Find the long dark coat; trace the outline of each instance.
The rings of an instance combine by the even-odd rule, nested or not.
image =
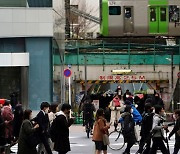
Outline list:
[[[37,130],[35,128],[34,130],[32,123],[28,120],[24,120],[21,127],[18,141],[18,150],[17,154],[37,154],[37,152],[36,147],[33,148],[28,146],[27,142],[26,141],[27,137],[32,133]]]
[[[70,149],[69,134],[69,128],[72,123],[73,122],[67,121],[67,120],[65,116],[61,114],[62,115],[58,115],[54,120],[52,124],[52,127],[55,134],[55,136],[53,140],[54,142],[54,150],[57,151],[61,153],[66,153],[72,149]]]
[[[124,120],[123,123],[123,131],[124,139],[125,143],[134,142],[135,144],[136,139],[135,135],[134,128],[135,125],[132,117],[130,113],[128,112],[126,112],[121,115]]]

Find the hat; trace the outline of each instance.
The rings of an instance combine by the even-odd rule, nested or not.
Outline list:
[[[4,105],[4,104],[6,100],[7,99],[0,99],[0,104]]]

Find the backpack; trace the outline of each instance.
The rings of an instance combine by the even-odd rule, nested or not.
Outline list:
[[[93,104],[89,103],[85,103],[83,109],[84,114],[88,116],[89,114],[90,117],[94,115],[93,114],[94,109]]]
[[[132,115],[125,115],[123,119],[124,119],[123,123],[122,124],[123,134],[125,135],[131,132],[132,130],[134,133],[134,127],[135,125]]]

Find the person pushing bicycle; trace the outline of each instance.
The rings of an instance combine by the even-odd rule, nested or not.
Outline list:
[[[123,103],[121,100],[121,96],[115,95],[115,96],[112,101],[111,101],[109,106],[111,110],[111,118],[110,123],[113,123],[115,127],[115,125],[119,122],[118,121],[120,118],[120,111],[122,107]]]
[[[96,111],[94,110],[96,110],[94,105],[93,105],[90,97],[87,97],[87,98],[84,103],[83,106],[83,113],[84,119],[83,117],[85,126],[87,126],[89,122],[89,125],[91,129],[91,135],[92,133],[93,126],[94,120],[94,113],[92,113]]]

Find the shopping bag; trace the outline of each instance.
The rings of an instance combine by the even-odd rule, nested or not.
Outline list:
[[[109,145],[110,144],[109,137],[107,134],[104,134],[103,137],[103,144],[105,145]]]
[[[136,141],[140,141],[140,129],[139,125],[135,125],[134,128],[135,135],[136,139]]]

